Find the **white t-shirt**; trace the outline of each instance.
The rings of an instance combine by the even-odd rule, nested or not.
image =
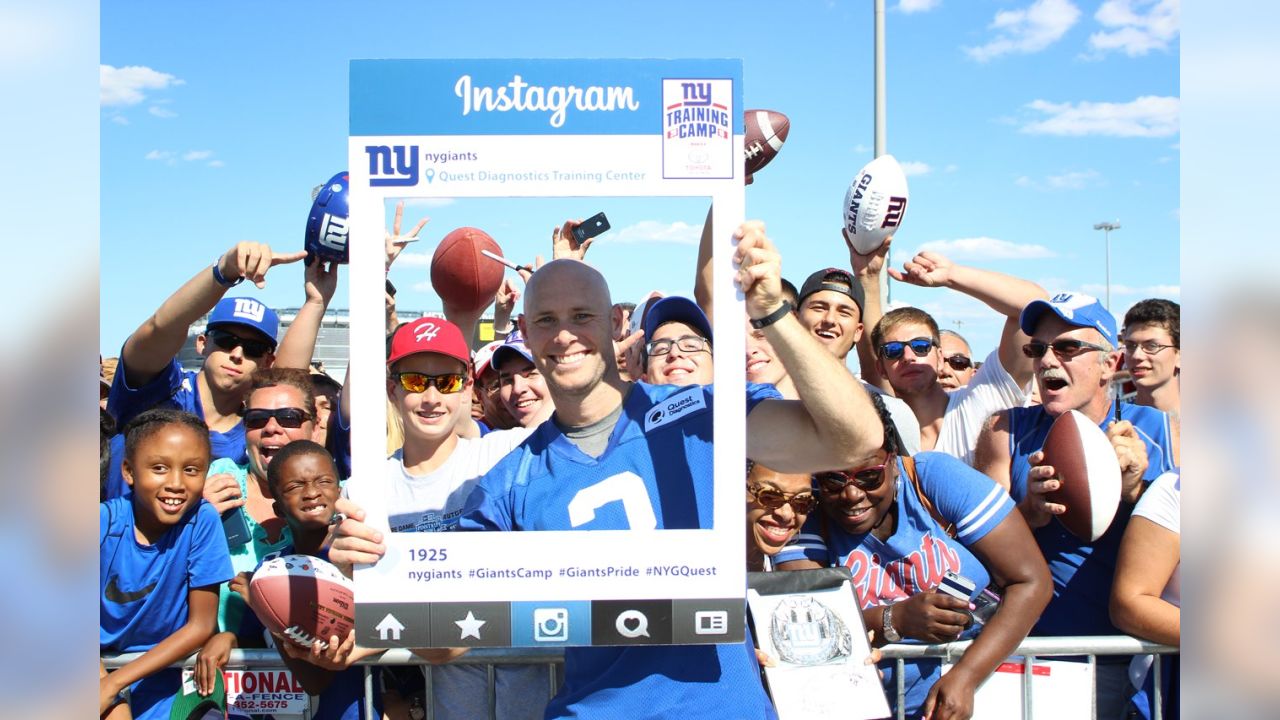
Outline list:
[[[1013,407],[1022,407],[1027,396],[1001,364],[998,349],[991,352],[968,384],[949,392],[948,402],[939,434],[933,450],[946,453],[958,458],[973,467],[976,445],[985,423],[992,414]]]
[[[881,389],[864,381],[863,385],[870,392],[878,394],[885,404],[902,440],[904,453],[908,455],[915,455],[921,451],[920,432],[919,423],[912,410],[904,401],[885,392]]]
[[[413,475],[408,473],[403,462],[403,450],[398,450],[387,459],[386,471],[380,482],[365,483],[355,477],[348,480],[343,492],[375,518],[384,507],[392,532],[432,532],[454,530],[470,495],[482,476],[530,435],[534,428],[514,428],[509,430],[493,431],[480,438],[461,438],[444,464],[427,475]]]
[[[1168,472],[1156,478],[1146,490],[1134,508],[1133,515],[1143,517],[1160,526],[1180,535],[1180,474]],[[1162,592],[1161,598],[1173,605],[1180,607],[1180,562],[1175,567],[1166,586]]]

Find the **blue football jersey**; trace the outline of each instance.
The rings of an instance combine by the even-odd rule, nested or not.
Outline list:
[[[1054,585],[1054,595],[1032,632],[1036,635],[1106,635],[1119,633],[1109,619],[1109,601],[1120,542],[1134,507],[1121,502],[1115,518],[1105,534],[1093,543],[1086,543],[1072,534],[1059,522],[1053,520],[1033,532],[1049,566]],[[1020,501],[1026,496],[1030,454],[1041,449],[1054,419],[1039,406],[1027,408],[1015,408],[1009,411],[1011,443],[1011,493],[1015,501]],[[1149,465],[1144,477],[1146,483],[1174,468],[1169,420],[1167,414],[1154,408],[1123,403],[1122,417],[1133,424],[1147,449]],[[1099,425],[1104,429],[1110,420],[1109,416]]]
[[[712,473],[713,393],[709,386],[653,386],[635,382],[624,401],[622,412],[603,453],[597,459],[584,454],[550,422],[543,423],[525,443],[502,460],[481,482],[461,523],[461,529],[532,530],[694,529],[712,526]],[[565,648],[565,682],[548,706],[546,717],[709,718],[776,718],[760,681],[758,664],[749,643],[730,645]],[[761,399],[781,397],[772,386],[748,385],[748,413]]]

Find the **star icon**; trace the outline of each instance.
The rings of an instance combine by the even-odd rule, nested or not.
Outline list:
[[[461,629],[460,639],[465,639],[470,636],[480,641],[480,629],[487,621],[477,619],[470,610],[465,618],[454,623]]]

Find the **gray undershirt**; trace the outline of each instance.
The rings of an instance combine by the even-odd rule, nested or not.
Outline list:
[[[565,426],[553,415],[552,420],[563,435],[583,453],[593,458],[598,458],[605,451],[610,436],[620,417],[627,398],[631,392],[630,388],[619,406],[602,419],[584,426],[576,427]]]

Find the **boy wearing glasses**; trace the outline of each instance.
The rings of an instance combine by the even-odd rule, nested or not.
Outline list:
[[[893,279],[922,287],[945,287],[982,301],[1005,318],[1000,343],[968,384],[951,392],[938,380],[944,366],[941,333],[933,317],[917,307],[898,308],[881,316],[879,280],[885,249],[869,255],[850,254],[867,298],[865,320],[873,326],[869,340],[861,340],[860,357],[875,358],[863,368],[864,378],[907,402],[920,426],[920,448],[947,453],[972,466],[974,450],[984,423],[994,412],[1025,404],[1025,388],[1032,377],[1031,361],[1019,351],[1026,339],[1017,326],[1019,314],[1030,301],[1047,297],[1045,290],[1034,282],[982,269],[954,264],[947,257],[931,252],[918,253],[899,270],[888,269]]]
[[[711,385],[713,380],[712,330],[705,314],[692,300],[678,296],[668,296],[654,303],[650,308],[645,319],[644,381],[656,385]]]
[[[1115,402],[1111,390],[1119,359],[1115,317],[1093,297],[1063,292],[1050,299],[1030,302],[1020,315],[1020,327],[1031,339],[1022,349],[1033,362],[1041,393],[1041,406],[1011,408],[991,417],[980,439],[975,467],[1009,488],[1049,565],[1055,593],[1034,629],[1036,635],[1062,636],[1119,634],[1109,618],[1109,601],[1120,541],[1136,502],[1152,479],[1175,467],[1176,439],[1167,414],[1154,408]],[[1078,410],[1106,431],[1121,467],[1121,502],[1109,530],[1095,542],[1087,544],[1051,518],[1065,511],[1064,505],[1046,502],[1043,495],[1061,487],[1054,468],[1043,464],[1042,445],[1055,419],[1067,411]],[[1119,717],[1125,702],[1128,657],[1099,658],[1096,676],[1098,717]],[[1117,414],[1125,419],[1113,423]]]
[[[245,462],[244,430],[239,415],[255,369],[270,367],[274,361],[279,321],[275,312],[254,298],[223,298],[226,291],[248,279],[263,288],[270,268],[304,259],[306,252],[275,253],[265,244],[242,241],[219,257],[210,267],[205,267],[178,289],[125,341],[106,407],[121,427],[142,411],[161,404],[190,412],[203,419],[209,427],[213,458],[229,458],[238,463]],[[196,349],[205,359],[200,371],[183,371],[176,358],[187,336],[189,326],[211,309],[205,333],[197,338]]]
[[[472,357],[461,328],[444,318],[426,317],[401,325],[392,336],[388,357],[387,394],[403,426],[404,445],[390,457],[383,477],[352,477],[342,491],[358,508],[371,504],[365,499],[375,492],[385,498],[390,532],[433,532],[455,530],[467,500],[483,475],[530,435],[532,426],[493,431],[475,439],[458,436],[458,423],[469,422]],[[438,718],[471,718],[485,715],[487,673],[481,665],[459,665],[433,669],[433,700]],[[540,718],[548,683],[546,666],[529,665],[496,666],[497,716],[515,718]],[[392,673],[396,694],[406,701],[423,691],[422,674],[415,669],[408,673]],[[495,351],[491,365],[501,368],[502,356]],[[341,551],[331,559],[345,565]],[[359,524],[348,518],[345,527]]]
[[[1154,407],[1177,417],[1180,412],[1180,307],[1177,303],[1163,299],[1146,299],[1137,303],[1126,312],[1124,320],[1123,340],[1125,367],[1130,371],[1136,390],[1135,404]]]

